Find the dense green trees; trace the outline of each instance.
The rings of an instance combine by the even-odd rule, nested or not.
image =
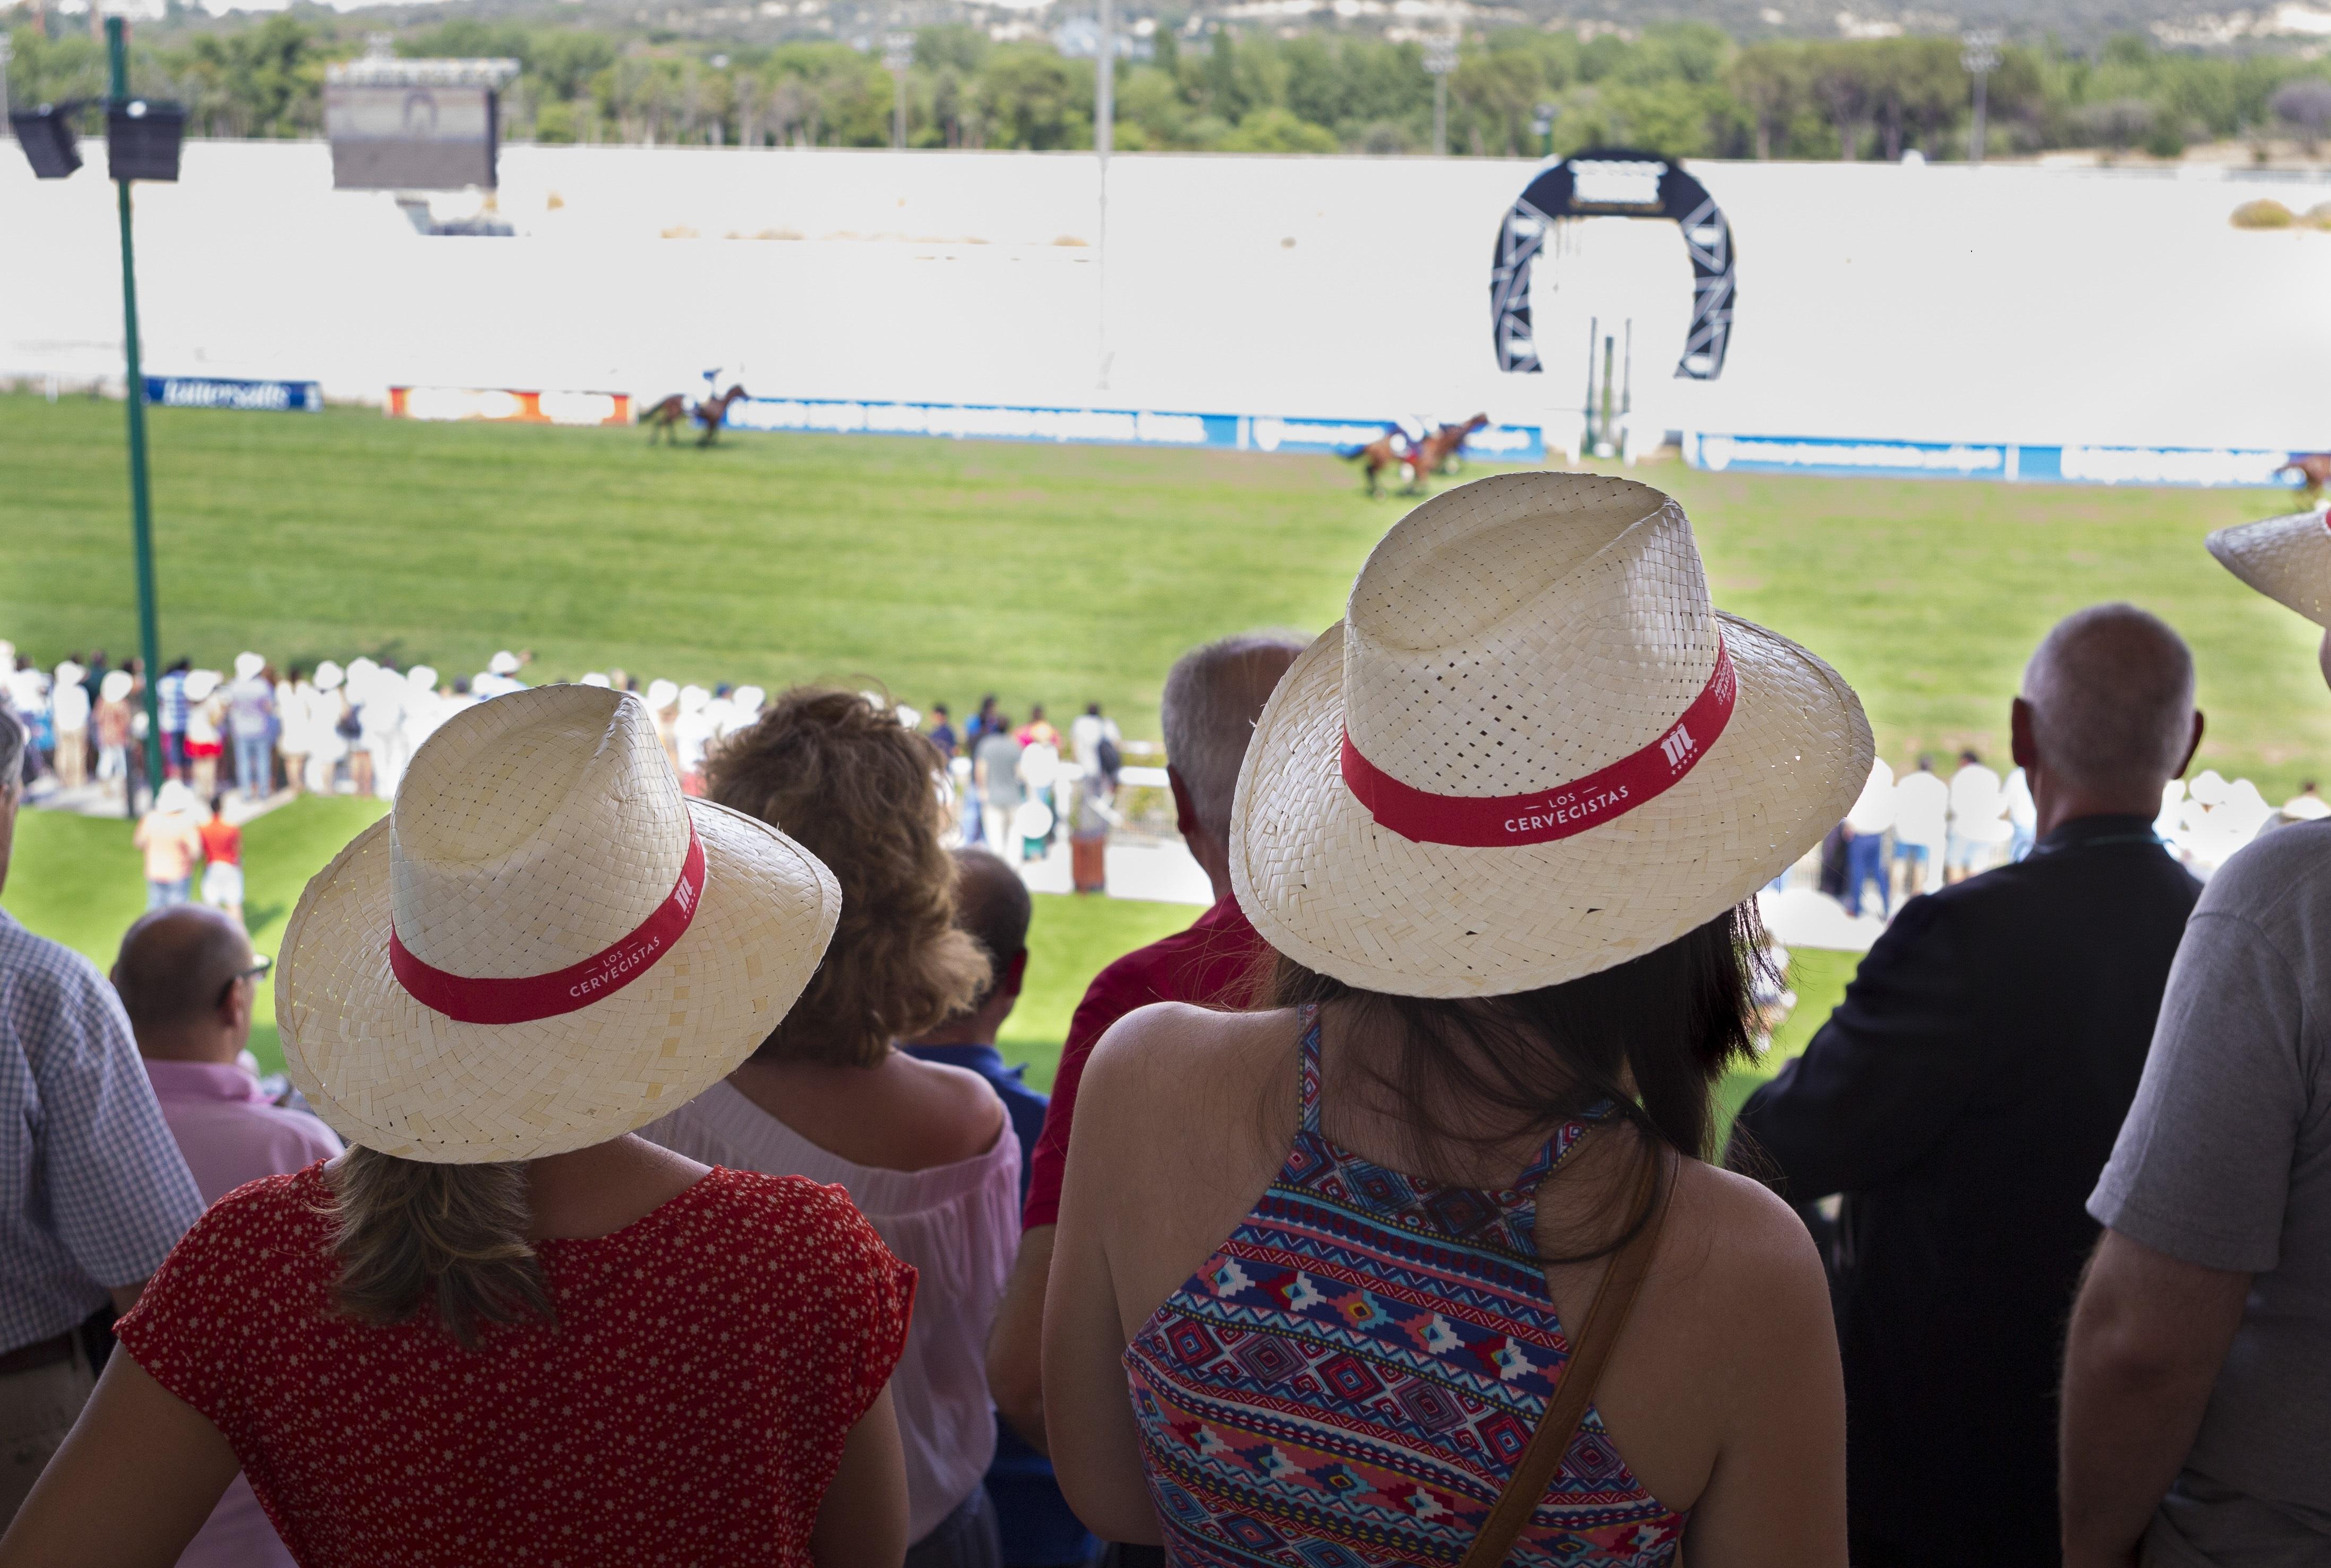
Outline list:
[[[1635,36],[1509,27],[1467,38],[1451,84],[1450,150],[1460,155],[1516,157],[1623,143],[1682,156],[1892,159],[1915,147],[1932,158],[1965,156],[1970,86],[1953,38],[1761,42],[1744,47],[1715,27],[1688,24],[1647,27]],[[876,56],[837,42],[724,45],[577,27],[455,20],[408,30],[396,40],[404,55],[514,56],[525,69],[505,100],[507,135],[550,140],[880,146],[890,140],[894,81]],[[1431,144],[1432,89],[1415,43],[1326,29],[1285,39],[1213,26],[1193,38],[1166,26],[1149,39],[1146,59],[1117,62],[1118,146],[1128,150],[1416,151]],[[2087,54],[2043,45],[2011,46],[1989,82],[1989,149],[1997,155],[2077,146],[2172,156],[2193,141],[2276,138],[2312,147],[2331,134],[2331,64],[2290,53],[2170,52],[2131,33]],[[360,28],[304,13],[213,22],[175,8],[171,22],[139,30],[135,65],[139,89],[183,98],[199,134],[281,138],[318,132],[325,62],[357,52]],[[1091,146],[1095,63],[1035,41],[996,43],[975,27],[922,29],[907,81],[909,141],[920,147],[1060,149]],[[51,33],[30,23],[15,27],[10,87],[17,103],[91,95],[102,90],[101,53],[78,29]]]

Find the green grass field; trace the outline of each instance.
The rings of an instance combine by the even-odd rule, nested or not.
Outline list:
[[[880,680],[918,708],[996,691],[1014,715],[1039,700],[1061,714],[1099,699],[1137,736],[1155,735],[1157,688],[1177,652],[1212,636],[1265,624],[1315,631],[1332,621],[1364,555],[1407,503],[1365,499],[1350,469],[1327,458],[852,437],[732,435],[713,451],[648,450],[637,432],[404,423],[357,410],[303,416],[160,409],[151,423],[164,650],[221,669],[244,646],[289,662],[365,651],[467,673],[500,646],[533,649],[537,680],[611,667],[699,681]],[[2331,717],[2305,622],[2240,587],[2201,548],[2209,529],[2288,508],[2283,494],[1772,478],[1695,472],[1670,463],[1633,471],[1681,498],[1695,522],[1717,603],[1807,642],[1856,685],[1889,759],[1968,745],[2002,758],[2007,704],[2028,651],[2054,619],[2086,603],[2125,597],[2166,616],[2194,645],[2210,727],[2200,764],[2256,779],[2272,800],[2331,765]],[[119,404],[0,394],[0,632],[44,663],[98,644],[120,656],[136,641]],[[124,827],[28,813],[5,903],[26,923],[106,960],[143,894]],[[1029,993],[1005,1040],[1042,1084],[1085,980],[1114,955],[1187,922],[1180,907],[1039,898]],[[338,800],[300,803],[250,830],[251,914],[264,951],[304,881],[374,808]],[[1801,952],[1793,978],[1802,1000],[1765,1069],[1799,1049],[1843,990],[1851,959]],[[1726,1084],[1727,1115],[1763,1073]]]
[[[312,416],[157,409],[151,423],[164,650],[222,669],[244,646],[291,661],[366,651],[468,673],[499,646],[534,649],[536,679],[608,668],[703,681],[881,680],[918,708],[997,690],[1015,716],[1035,699],[1060,714],[1100,699],[1137,736],[1155,735],[1155,697],[1172,657],[1204,638],[1264,624],[1317,631],[1336,617],[1356,565],[1405,503],[1362,498],[1351,469],[1328,458],[854,437],[731,435],[715,451],[648,449],[637,432],[402,423],[353,409]],[[2331,719],[2304,622],[2241,588],[2200,547],[2209,528],[2288,508],[2279,493],[1787,479],[1700,473],[1670,464],[1634,471],[1679,496],[1696,521],[1717,602],[1808,643],[1860,690],[1888,757],[1968,745],[2003,753],[2006,705],[2027,652],[2055,617],[2088,603],[2126,597],[2165,615],[2194,643],[2211,727],[2202,762],[2257,779],[2271,799],[2331,762]],[[119,656],[136,641],[119,404],[0,395],[0,632],[45,662],[98,643]]]

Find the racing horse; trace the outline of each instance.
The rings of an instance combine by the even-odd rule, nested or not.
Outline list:
[[[749,395],[741,385],[732,385],[726,392],[707,398],[691,405],[682,394],[674,394],[641,412],[639,423],[650,428],[650,445],[654,445],[660,434],[671,444],[677,444],[677,429],[690,417],[703,427],[697,443],[700,448],[713,444],[730,404]]]
[[[1413,442],[1395,425],[1387,425],[1384,433],[1370,443],[1342,450],[1338,454],[1341,459],[1363,463],[1368,496],[1381,496],[1380,476],[1385,469],[1399,468],[1408,475],[1409,482],[1402,495],[1422,494],[1428,474],[1454,472],[1460,461],[1459,451],[1467,437],[1490,423],[1486,413],[1479,413],[1461,423],[1441,423]]]
[[[2321,500],[2326,486],[2331,486],[2331,452],[2294,453],[2289,461],[2274,470],[2277,479],[2285,473],[2295,472],[2304,480],[2300,492],[2311,505]]]

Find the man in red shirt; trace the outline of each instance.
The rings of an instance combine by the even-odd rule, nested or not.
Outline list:
[[[1020,1250],[989,1343],[987,1363],[992,1392],[1003,1415],[1032,1446],[1045,1449],[1040,1364],[1042,1311],[1077,1093],[1084,1065],[1098,1040],[1121,1017],[1141,1006],[1168,1001],[1239,1008],[1250,1003],[1272,955],[1231,895],[1230,822],[1238,774],[1256,721],[1275,687],[1304,644],[1288,636],[1255,633],[1224,639],[1186,653],[1168,672],[1160,710],[1179,831],[1212,884],[1216,901],[1189,929],[1130,953],[1106,967],[1092,982],[1071,1021],[1042,1131],[1032,1155]]]

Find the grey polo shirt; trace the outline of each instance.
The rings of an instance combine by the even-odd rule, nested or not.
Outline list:
[[[2331,821],[2278,828],[2232,858],[2204,888],[2176,957],[2137,1096],[2088,1208],[2096,1220],[2136,1241],[2193,1264],[2256,1276],[2244,1314],[2187,1461],[2145,1539],[2145,1563],[2278,1568],[2331,1562]]]

